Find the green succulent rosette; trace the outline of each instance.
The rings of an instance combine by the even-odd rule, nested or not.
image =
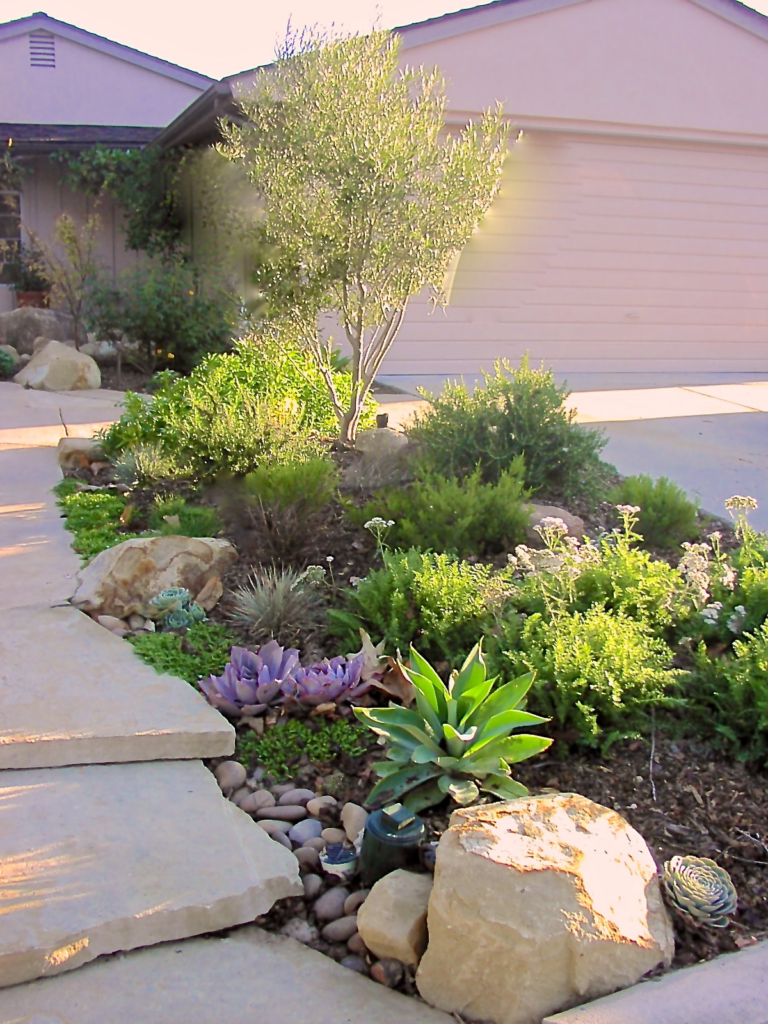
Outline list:
[[[734,914],[737,908],[738,897],[729,873],[710,859],[693,856],[675,856],[664,864],[662,871],[662,880],[670,904],[697,924],[718,928],[727,927],[730,923],[730,915]]]

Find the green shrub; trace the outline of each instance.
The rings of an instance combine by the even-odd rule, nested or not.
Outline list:
[[[129,393],[125,400],[125,414],[101,437],[105,453],[111,458],[128,449],[144,448],[172,458],[176,476],[209,477],[223,471],[245,475],[261,465],[304,460],[320,452],[319,438],[335,434],[338,426],[334,409],[322,378],[310,354],[287,339],[240,342],[236,353],[209,356],[187,377],[167,379],[159,386],[151,403]],[[340,373],[333,375],[338,392],[342,395],[351,388],[349,375]],[[373,425],[376,410],[372,400],[366,407],[363,426]]]
[[[508,596],[509,582],[505,574],[494,574],[490,566],[470,564],[447,554],[423,553],[412,548],[408,551],[384,552],[384,568],[370,573],[354,587],[345,591],[344,609],[331,609],[328,614],[332,630],[350,651],[359,648],[359,628],[385,641],[385,648],[391,655],[412,645],[431,660],[447,661],[452,666],[460,664],[474,645],[477,637],[492,627]]]
[[[477,388],[471,396],[464,383],[448,383],[438,397],[429,396],[433,406],[418,417],[408,431],[409,436],[422,445],[428,467],[447,477],[467,477],[479,464],[484,480],[494,482],[522,455],[525,463],[525,486],[535,493],[543,493],[552,498],[569,499],[582,494],[593,495],[606,470],[598,457],[607,441],[599,432],[579,426],[564,405],[568,390],[557,386],[551,371],[531,369],[526,358],[515,371],[506,360],[496,361],[494,374],[484,373],[485,386]]]
[[[175,496],[167,498],[156,498],[155,505],[149,519],[150,529],[165,535],[178,535],[192,537],[217,537],[223,527],[216,510],[207,506],[190,506],[183,497]]]
[[[673,548],[685,541],[696,540],[699,534],[696,505],[689,501],[683,489],[664,476],[654,481],[648,475],[638,475],[625,478],[609,495],[609,500],[618,505],[638,506],[638,529],[643,538],[645,546],[657,548]]]
[[[684,724],[686,730],[708,740],[717,748],[725,750],[741,761],[758,768],[768,767],[768,622],[734,643],[732,657],[710,658],[703,643],[699,646],[687,690],[689,709]]]
[[[245,477],[244,482],[246,490],[254,502],[276,513],[289,507],[300,507],[305,511],[320,509],[330,503],[337,494],[339,474],[333,462],[328,458],[316,457],[305,461],[282,464],[268,464],[259,467]]]
[[[507,469],[502,470],[496,483],[483,483],[479,467],[461,480],[424,473],[408,488],[389,489],[378,494],[361,509],[347,504],[349,517],[360,526],[377,517],[395,521],[387,540],[399,548],[415,547],[465,556],[469,554],[484,556],[512,550],[524,537],[530,518],[523,482],[523,459],[518,457]]]
[[[506,652],[514,672],[532,671],[537,679],[530,692],[529,710],[552,719],[554,730],[587,746],[599,746],[604,750],[617,739],[647,732],[649,724],[648,708],[670,703],[668,692],[681,673],[670,668],[673,653],[663,641],[653,636],[647,626],[623,613],[593,607],[584,612],[559,615],[549,622],[538,614],[530,616],[524,624],[517,649]]]
[[[159,672],[182,678],[194,686],[201,679],[211,675],[220,675],[229,660],[230,649],[235,639],[223,626],[207,622],[192,625],[184,636],[168,633],[143,633],[128,638],[139,656]]]
[[[10,353],[0,350],[0,380],[7,380],[14,376],[16,369],[15,361]]]
[[[293,775],[304,755],[315,766],[332,765],[343,754],[358,756],[364,753],[369,745],[369,733],[365,727],[349,719],[339,719],[330,722],[316,718],[311,724],[295,719],[285,719],[269,729],[260,737],[250,734],[238,739],[235,757],[248,767],[258,761],[273,778],[284,779]]]

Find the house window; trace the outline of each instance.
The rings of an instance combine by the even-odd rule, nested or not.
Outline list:
[[[10,191],[0,191],[0,284],[8,284],[12,275],[10,265],[15,259],[20,249],[21,241],[20,193]]]
[[[55,68],[56,64],[55,55],[55,37],[50,33],[42,31],[36,31],[29,34],[29,41],[30,63],[31,67],[48,67]]]

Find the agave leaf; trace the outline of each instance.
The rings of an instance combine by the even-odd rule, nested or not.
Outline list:
[[[420,690],[414,687],[417,712],[422,717],[424,729],[437,743],[442,739],[442,732],[441,721],[429,700]]]
[[[452,697],[459,702],[466,691],[472,689],[486,679],[486,667],[482,654],[481,643],[477,643],[473,648],[458,673],[452,678],[452,683],[449,687]]]
[[[442,751],[440,747],[424,730],[422,718],[415,711],[393,706],[385,709],[355,708],[355,715],[374,732],[385,737],[390,743],[395,742],[413,751],[414,746],[405,738],[409,736],[416,741],[416,745],[423,744],[431,747],[438,756]]]
[[[437,780],[433,779],[415,788],[403,797],[402,804],[414,813],[418,813],[423,810],[440,803],[446,796],[439,787]]]
[[[443,756],[434,759],[434,763],[436,764],[446,771],[452,770],[460,765],[461,759],[456,757],[448,756]]]
[[[465,691],[458,703],[461,729],[465,727],[466,721],[469,717],[482,703],[489,695],[495,683],[495,678],[491,677],[483,680],[473,687]]]
[[[468,725],[482,726],[492,717],[505,711],[517,709],[533,682],[533,676],[530,672],[498,688],[471,714],[464,723],[464,728]]]
[[[432,748],[422,744],[413,750],[411,757],[411,761],[416,764],[436,763],[437,756]]]
[[[449,776],[444,776],[438,780],[438,784],[443,791],[451,796],[458,805],[462,806],[466,806],[472,803],[479,795],[479,789],[476,783],[470,779],[465,779],[459,780],[453,779]]]
[[[397,761],[387,760],[388,761],[376,762],[371,765],[374,772],[381,778],[385,778],[402,769],[407,763]]]
[[[529,758],[549,748],[553,741],[549,738],[526,734],[522,734],[517,736],[496,738],[475,754],[467,754],[462,760],[461,770],[465,772],[484,771],[496,771],[496,764],[500,758],[509,763],[515,763]]]
[[[415,649],[411,647],[410,668],[404,668],[404,672],[416,688],[422,692],[429,701],[439,718],[444,721],[447,716],[446,704],[447,692],[445,685],[435,670]]]
[[[395,772],[380,780],[373,789],[367,798],[366,806],[374,808],[382,806],[399,799],[406,793],[425,782],[442,774],[442,770],[433,764],[413,765]]]
[[[494,776],[484,780],[480,784],[481,790],[491,793],[503,799],[509,800],[527,796],[528,792],[527,788],[520,783],[510,778],[501,776]]]
[[[460,733],[451,725],[447,723],[443,725],[443,735],[447,743],[448,752],[453,756],[457,757],[461,757],[467,749],[468,745],[471,743],[475,736],[476,732],[474,728],[464,734]]]
[[[512,710],[493,716],[482,728],[478,730],[476,739],[467,752],[473,754],[494,739],[501,736],[505,736],[515,729],[527,726],[533,726],[545,723],[548,719],[527,712],[516,710]]]

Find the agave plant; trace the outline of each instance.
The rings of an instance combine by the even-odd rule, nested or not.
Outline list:
[[[710,859],[693,856],[675,856],[663,865],[662,878],[669,901],[673,906],[697,924],[718,928],[728,927],[730,917],[737,909],[738,897],[729,873]]]
[[[511,778],[511,766],[547,749],[553,740],[530,734],[509,735],[521,727],[539,725],[548,720],[519,709],[534,679],[529,673],[493,690],[496,678],[488,678],[480,644],[475,646],[459,671],[454,671],[447,686],[427,661],[411,647],[410,667],[400,668],[415,690],[416,709],[408,709],[392,704],[386,709],[354,709],[358,719],[387,740],[386,760],[372,766],[381,778],[367,800],[372,807],[399,800],[415,811],[438,803],[449,794],[459,805],[468,805],[478,797],[481,790],[507,800],[527,795],[526,788]]]
[[[259,714],[272,704],[278,703],[283,697],[281,688],[299,666],[299,652],[294,649],[284,649],[273,639],[258,649],[255,653],[241,647],[233,647],[230,653],[230,661],[221,676],[211,676],[206,680],[201,680],[200,686],[211,704],[223,712],[234,717]]]
[[[185,588],[168,588],[162,592],[149,603],[149,617],[160,622],[162,628],[171,630],[188,628],[198,622],[204,621],[206,617],[204,609],[192,599],[189,591]]]
[[[363,670],[365,666],[365,655],[362,653],[350,659],[341,656],[325,660],[308,668],[299,667],[281,684],[281,690],[286,700],[294,700],[310,706],[353,700],[367,692],[371,685],[370,680],[363,680]]]

